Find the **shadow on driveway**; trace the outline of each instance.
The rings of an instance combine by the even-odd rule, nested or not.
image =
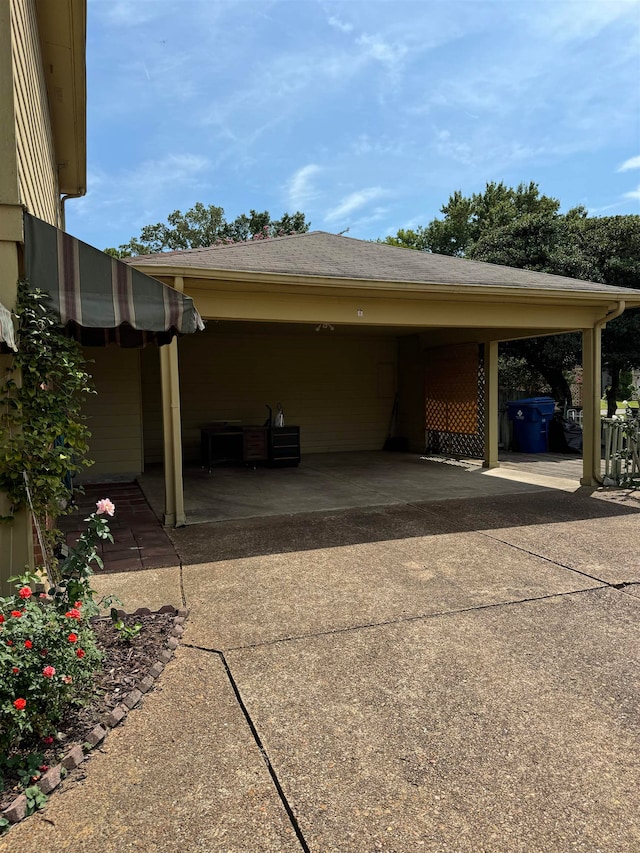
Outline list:
[[[544,525],[557,525],[574,522],[586,527],[595,535],[606,537],[607,520],[618,519],[617,530],[623,518],[637,526],[640,501],[626,498],[618,491],[618,502],[585,488],[573,493],[549,490],[412,504],[400,504],[206,523],[168,531],[184,565],[259,556],[461,532],[473,532]],[[624,547],[624,542],[616,541],[611,548]]]

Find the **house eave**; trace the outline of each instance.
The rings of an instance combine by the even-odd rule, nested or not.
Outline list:
[[[82,0],[36,0],[36,6],[45,81],[47,90],[56,160],[58,168],[59,190],[61,194],[80,196],[86,193],[86,3]]]
[[[226,282],[282,291],[298,291],[301,287],[338,290],[342,292],[366,292],[383,296],[407,296],[414,298],[419,294],[435,299],[463,298],[470,301],[478,300],[499,302],[507,299],[513,302],[571,304],[578,302],[585,305],[613,307],[622,299],[628,307],[640,306],[640,291],[618,288],[607,291],[540,288],[461,283],[410,282],[398,280],[379,280],[231,270],[152,264],[136,264],[134,258],[131,262],[134,267],[148,275],[165,280],[170,283],[170,279],[180,277],[189,281],[188,288],[200,288],[208,282]]]

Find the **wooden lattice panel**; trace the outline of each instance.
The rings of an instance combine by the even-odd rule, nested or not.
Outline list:
[[[469,435],[478,433],[478,347],[473,345],[441,348],[431,350],[428,354],[426,376],[425,425],[427,430],[432,430]]]

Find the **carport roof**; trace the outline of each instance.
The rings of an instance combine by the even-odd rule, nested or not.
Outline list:
[[[640,295],[638,291],[534,271],[402,248],[318,231],[308,233],[226,245],[137,256],[125,260],[153,274],[153,267],[163,267],[162,274],[181,271],[187,274],[200,270],[292,276],[301,276],[368,281],[405,282],[441,285],[458,285],[476,287],[495,287],[597,294],[640,304]]]

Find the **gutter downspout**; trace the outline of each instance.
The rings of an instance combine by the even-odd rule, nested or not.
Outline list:
[[[60,199],[60,210],[61,230],[66,232],[66,225],[65,204],[66,200],[71,198],[73,199],[82,197],[86,195],[86,190],[84,187],[80,192],[76,193],[71,193],[63,195]]]
[[[600,319],[593,325],[594,336],[598,341],[597,351],[598,356],[596,368],[601,372],[601,352],[599,343],[600,339],[600,333],[607,323],[617,318],[624,312],[626,305],[625,300],[618,300],[617,306],[613,309],[611,309]],[[594,384],[593,398],[590,403],[597,424],[600,420],[600,397],[598,393],[600,389],[598,388],[599,382]],[[602,486],[603,480],[601,474],[593,470],[592,473],[594,479]],[[598,430],[597,442],[598,450],[598,456],[600,459],[600,431]]]

